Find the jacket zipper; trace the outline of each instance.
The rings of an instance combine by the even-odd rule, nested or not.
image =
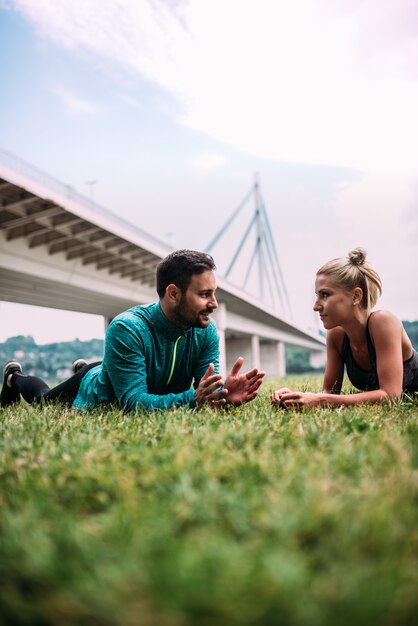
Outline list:
[[[171,367],[169,375],[166,384],[168,386],[172,378],[174,371],[175,364],[176,358],[177,345],[182,336],[179,336],[175,342],[173,352]]]

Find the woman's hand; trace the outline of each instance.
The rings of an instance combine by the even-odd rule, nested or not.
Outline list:
[[[277,407],[278,408],[286,408],[282,401],[282,396],[287,393],[292,393],[290,389],[288,388],[280,388],[271,394],[270,397],[272,405]]]
[[[315,407],[321,405],[321,398],[320,394],[308,392],[291,391],[289,388],[282,388],[271,394],[271,403],[278,408],[282,408],[287,409],[292,408],[301,409],[305,407]]]

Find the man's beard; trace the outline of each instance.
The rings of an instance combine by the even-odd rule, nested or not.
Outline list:
[[[202,320],[200,316],[203,314],[210,315],[213,310],[205,309],[201,311],[196,315],[192,315],[188,312],[188,308],[185,302],[185,296],[182,296],[179,303],[173,311],[173,316],[175,323],[181,327],[188,328],[190,327],[205,328],[207,327],[208,323]]]

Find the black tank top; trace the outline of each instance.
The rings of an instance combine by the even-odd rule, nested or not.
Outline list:
[[[345,334],[343,339],[342,350],[342,356],[346,369],[347,375],[352,385],[358,389],[365,391],[379,389],[380,386],[377,373],[376,356],[376,352],[371,340],[369,329],[369,321],[372,314],[369,315],[366,327],[366,338],[371,366],[370,370],[362,369],[356,362],[352,354],[349,337]],[[418,353],[413,349],[413,354],[408,360],[403,362],[403,391],[410,392],[418,391]]]

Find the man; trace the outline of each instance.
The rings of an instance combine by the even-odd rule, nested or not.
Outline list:
[[[245,374],[239,374],[244,359],[239,357],[224,381],[219,372],[219,339],[216,327],[209,315],[217,308],[215,266],[211,255],[189,250],[181,250],[172,253],[159,263],[156,274],[156,284],[159,302],[144,306],[137,306],[118,315],[110,324],[106,334],[104,358],[102,362],[83,366],[69,379],[51,390],[40,378],[24,376],[19,362],[10,362],[5,366],[3,387],[0,397],[0,404],[5,405],[18,401],[21,394],[27,402],[58,401],[87,410],[104,403],[115,405],[126,411],[134,411],[139,408],[158,409],[186,406],[193,408],[208,404],[216,407],[228,404],[239,405],[255,398],[265,373],[255,368]]]

